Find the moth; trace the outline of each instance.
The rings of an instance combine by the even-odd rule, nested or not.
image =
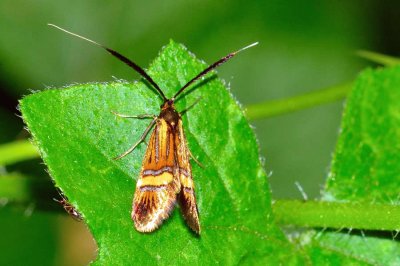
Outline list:
[[[51,24],[49,25],[101,47],[133,69],[149,82],[162,98],[163,102],[160,107],[160,112],[157,116],[153,115],[128,115],[112,112],[117,116],[125,118],[151,118],[152,120],[138,141],[126,151],[114,159],[121,159],[133,151],[140,143],[144,142],[149,132],[153,128],[144,157],[134,196],[131,216],[138,232],[151,232],[157,229],[170,215],[176,203],[180,205],[181,211],[189,227],[199,235],[201,230],[200,225],[198,208],[196,202],[190,157],[194,159],[188,147],[182,123],[182,113],[189,109],[178,112],[174,104],[178,96],[191,85],[211,71],[227,61],[238,53],[259,43],[256,42],[229,54],[210,65],[180,88],[171,98],[167,98],[161,89],[151,77],[140,66],[121,54],[94,41]]]

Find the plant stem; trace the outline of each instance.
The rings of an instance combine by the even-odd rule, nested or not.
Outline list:
[[[274,215],[278,224],[305,227],[334,228],[347,228],[365,230],[400,230],[400,206],[387,204],[367,203],[352,203],[348,202],[344,203],[335,202],[317,201],[280,200],[277,200],[273,205]]]
[[[363,50],[359,50],[358,52],[357,50],[357,55],[363,58],[378,64],[381,64],[387,66],[393,66],[399,64],[400,64],[400,59],[398,58],[382,54],[370,51]]]
[[[342,99],[346,97],[352,86],[353,82],[349,82],[344,84],[317,91],[304,94],[289,98],[279,100],[269,101],[261,103],[249,105],[246,108],[246,115],[249,120],[253,120],[275,116],[320,105],[326,103],[337,101]]]
[[[30,192],[30,187],[31,185],[30,178],[17,173],[9,173],[11,174],[1,175],[0,178],[0,199],[5,199],[7,200],[20,202],[25,201],[32,200],[32,196]],[[1,207],[1,202],[0,205]]]
[[[30,159],[36,158],[40,157],[36,147],[29,142],[31,141],[25,140],[19,140],[17,141],[16,141],[0,145],[0,166],[2,165],[6,165]]]

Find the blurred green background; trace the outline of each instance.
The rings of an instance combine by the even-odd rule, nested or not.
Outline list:
[[[134,80],[140,77],[99,48],[50,28],[45,24],[53,23],[93,39],[115,49],[146,68],[160,50],[171,39],[184,44],[198,57],[210,63],[231,51],[258,40],[260,45],[247,51],[220,68],[218,73],[231,87],[232,93],[243,106],[264,101],[284,98],[352,81],[359,71],[368,66],[366,62],[355,55],[355,50],[366,49],[398,56],[400,44],[400,2],[396,1],[215,1],[59,1],[39,0],[33,1],[1,0],[0,8],[0,142],[5,143],[28,137],[17,111],[18,100],[29,92],[78,83],[119,79]],[[20,204],[18,209],[0,194],[0,265],[30,265],[85,265],[94,257],[96,248],[86,227],[60,212],[46,211],[46,204],[53,205],[52,199],[56,193],[40,159],[1,168],[1,174],[18,171],[42,184],[28,201]],[[325,179],[338,134],[343,102],[337,102],[285,115],[251,122],[259,139],[261,156],[265,159],[266,172],[271,172],[270,180],[273,198],[301,198],[300,193],[294,184],[297,180],[310,198],[317,197]]]

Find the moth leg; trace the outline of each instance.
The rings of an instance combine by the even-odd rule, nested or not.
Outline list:
[[[156,118],[156,116],[151,114],[134,115],[128,115],[119,113],[112,110],[111,112],[115,115],[122,118],[135,118],[139,119],[150,118],[154,118],[152,119]],[[146,139],[142,141],[147,145]]]
[[[154,118],[143,133],[139,140],[126,151],[120,155],[112,159],[116,160],[120,159],[124,157],[133,151],[141,142],[145,141],[145,139],[147,135],[151,129],[154,125],[157,120],[157,117],[154,117]]]
[[[114,111],[111,111],[113,114],[119,117],[124,118],[135,118],[139,119],[148,118],[154,118],[152,119],[156,118],[156,116],[151,114],[134,115],[129,115],[118,113]]]
[[[189,148],[188,147],[188,151],[191,158],[202,168],[204,168],[204,165],[202,164],[194,157]]]
[[[182,111],[180,112],[182,115],[192,108],[197,104],[199,103],[199,102],[202,98],[203,97],[198,97],[195,101],[194,103],[193,103]]]

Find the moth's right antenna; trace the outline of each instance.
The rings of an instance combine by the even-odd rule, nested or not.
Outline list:
[[[101,47],[107,51],[112,55],[120,60],[132,68],[150,83],[159,93],[165,102],[167,99],[164,94],[160,88],[155,82],[142,68],[132,61],[126,57],[119,53],[109,48],[90,39],[84,37],[72,32],[66,30],[56,25],[52,24],[47,24],[66,33],[84,40]]]
[[[258,43],[259,42],[255,42],[236,51],[230,53],[224,57],[215,62],[209,66],[188,82],[174,95],[172,99],[175,100],[177,97],[179,95],[188,87],[196,81],[208,73],[221,65],[233,57],[240,52],[257,45]]]

